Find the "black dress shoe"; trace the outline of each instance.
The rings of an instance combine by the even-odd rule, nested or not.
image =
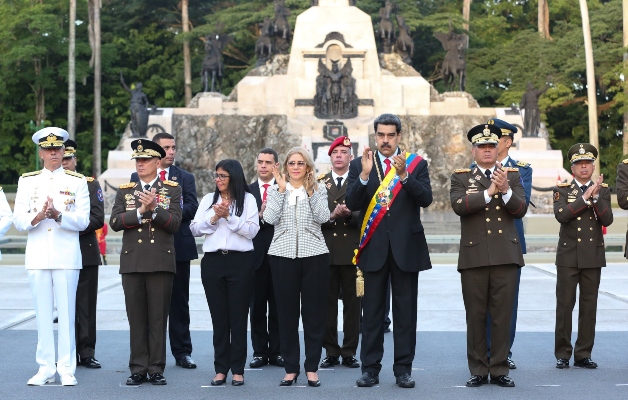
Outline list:
[[[569,368],[569,360],[567,359],[557,359],[556,364],[556,368],[562,369]]]
[[[342,360],[342,365],[343,365],[350,368],[359,368],[360,366],[359,362],[358,361],[355,357],[351,356],[349,357],[343,357]]]
[[[133,373],[128,379],[127,378],[126,385],[135,386],[140,385],[144,382],[146,381],[146,376],[137,373]]]
[[[270,358],[268,364],[280,367],[284,367],[285,366],[285,362],[282,356],[276,356],[278,357]]]
[[[198,367],[192,359],[190,355],[186,355],[186,356],[180,358],[176,360],[176,365],[186,369],[194,369]]]
[[[516,365],[513,360],[509,357],[507,360],[508,366],[508,368],[512,370],[517,368]]]
[[[253,357],[253,358],[249,365],[252,368],[260,368],[263,366],[268,364],[268,360],[267,358],[259,357]]]
[[[515,387],[515,383],[514,382],[511,378],[506,375],[500,375],[496,377],[491,376],[490,384],[496,384],[501,387]]]
[[[232,380],[232,386],[243,386],[244,384],[244,380],[234,380],[236,379]]]
[[[593,362],[591,358],[583,358],[585,359],[581,359],[574,362],[574,366],[582,368],[593,369],[597,368],[598,367],[597,363]]]
[[[397,377],[396,378],[396,383],[399,387],[404,388],[414,388],[415,386],[415,382],[410,373],[403,373]]]
[[[322,361],[320,365],[320,368],[331,368],[339,364],[339,358],[334,356],[326,356]]]
[[[371,387],[377,384],[379,384],[379,375],[374,373],[368,372],[364,372],[361,377],[356,382],[357,386],[360,387]]]
[[[166,385],[167,383],[165,377],[160,373],[154,373],[156,374],[152,374],[149,379],[149,382],[154,385]]]
[[[466,382],[466,387],[479,387],[483,385],[488,383],[488,376],[474,375]]]
[[[225,378],[218,380],[214,379],[209,383],[213,386],[218,386],[222,385],[226,383],[226,375],[225,373]]]
[[[290,386],[294,383],[296,384],[299,373],[297,372],[292,380],[285,380],[285,379],[280,381],[280,386]]]
[[[320,387],[321,383],[320,380],[317,380],[313,381],[308,379],[308,386],[313,387]]]
[[[90,357],[81,358],[80,363],[79,361],[78,365],[86,367],[86,368],[95,369],[101,368],[101,364],[92,356]]]

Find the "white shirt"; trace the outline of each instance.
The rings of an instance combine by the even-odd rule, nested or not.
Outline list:
[[[257,180],[260,190],[260,194],[263,201],[264,197],[264,194],[265,190],[263,185],[267,184],[269,185],[266,189],[266,191],[270,189],[274,184],[274,178],[272,179],[268,182],[267,183],[258,178]]]
[[[14,226],[20,231],[28,231],[28,235],[25,256],[25,269],[82,269],[82,260],[79,241],[79,232],[85,230],[89,224],[90,208],[90,200],[86,179],[68,174],[61,167],[53,171],[44,168],[39,175],[20,177],[15,201],[14,214]],[[32,221],[41,210],[47,198],[51,196],[55,208],[62,213],[61,224],[51,219],[45,219],[34,226],[30,225]]]
[[[165,180],[168,180],[170,176],[169,171],[170,167],[163,169],[162,168],[158,168],[157,176],[160,177],[160,173],[165,170],[166,172]]]
[[[245,252],[253,250],[253,244],[252,240],[259,230],[259,220],[256,200],[252,194],[246,192],[242,215],[239,217],[235,215],[235,203],[231,207],[231,214],[227,220],[223,218],[219,219],[215,225],[210,224],[210,219],[216,214],[211,206],[213,199],[215,193],[209,193],[203,197],[193,220],[190,224],[190,229],[193,236],[197,237],[205,235],[205,239],[202,247],[204,252],[214,252],[222,250]],[[218,204],[222,203],[222,199],[219,194]]]
[[[308,198],[308,196],[305,188],[303,185],[299,188],[294,188],[288,181],[286,184],[286,190],[289,196],[288,199],[288,204],[292,206],[296,205],[298,200],[304,200]]]
[[[348,170],[342,175],[340,175],[336,174],[332,169],[331,173],[332,171],[333,184],[336,185],[338,184],[337,178],[342,178],[341,185],[344,184],[348,176]]]
[[[147,183],[143,181],[140,179],[141,190],[145,190],[146,185],[149,185],[151,188],[158,178],[158,176],[150,182]],[[142,216],[139,211],[139,207],[136,212],[139,224],[141,225]],[[152,218],[153,220],[156,216],[156,212],[153,212],[152,214]]]
[[[507,204],[510,199],[512,195],[512,190],[509,186],[507,193],[502,195],[502,199],[504,204]],[[488,189],[484,191],[484,196],[486,204],[490,203],[491,199],[491,197],[488,193]],[[482,172],[482,174],[486,176],[485,171],[487,170],[477,165],[478,169]],[[491,172],[491,177],[495,169],[495,166],[489,169]]]

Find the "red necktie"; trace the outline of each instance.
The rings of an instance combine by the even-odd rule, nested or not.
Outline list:
[[[264,189],[263,197],[263,201],[266,201],[267,196],[267,192],[268,188],[270,185],[268,184],[264,184],[262,185]]]
[[[161,172],[160,170],[160,179],[163,181],[167,180],[166,179],[166,170],[162,170]]]
[[[385,159],[384,162],[386,165],[386,169],[384,175],[387,175],[389,172],[391,168],[391,161],[389,159]]]

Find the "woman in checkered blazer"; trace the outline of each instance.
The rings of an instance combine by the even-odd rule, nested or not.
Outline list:
[[[304,148],[296,147],[287,152],[282,171],[277,168],[273,171],[276,185],[269,189],[266,207],[263,214],[264,221],[275,226],[274,236],[268,252],[277,304],[281,353],[284,358],[286,375],[279,385],[289,386],[296,381],[300,371],[299,314],[301,308],[306,357],[304,365],[309,385],[315,387],[320,386],[317,371],[321,356],[326,322],[326,303],[329,281],[329,254],[321,229],[321,224],[329,220],[330,214],[327,203],[327,192],[323,184],[319,184],[314,178],[315,167],[311,158]]]

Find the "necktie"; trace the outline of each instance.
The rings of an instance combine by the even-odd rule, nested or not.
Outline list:
[[[385,159],[384,162],[386,165],[386,169],[384,175],[387,175],[389,172],[391,168],[391,161],[389,159]]]
[[[337,187],[339,190],[342,186],[342,182],[343,178],[341,177],[336,178],[337,180]]]
[[[581,189],[583,193],[587,191],[586,190],[588,189],[588,186],[587,185],[583,185],[582,184]]]
[[[160,179],[163,181],[167,180],[166,179],[166,170],[162,170],[161,172],[160,170]]]
[[[271,185],[267,184],[264,184],[262,185],[264,189],[262,200],[265,201],[266,201],[267,197],[267,193],[268,187]]]
[[[491,171],[490,169],[486,169],[485,172],[485,174],[488,180],[490,181],[491,179]]]
[[[150,190],[150,186],[151,185],[147,184],[145,185],[144,186],[145,191],[146,190]]]

